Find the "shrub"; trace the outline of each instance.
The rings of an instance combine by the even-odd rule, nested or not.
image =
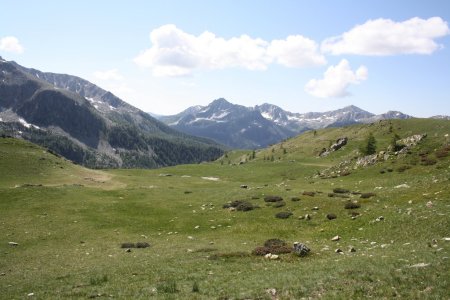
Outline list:
[[[371,192],[367,192],[369,193],[362,193],[360,197],[360,198],[364,198],[365,199],[370,198],[374,196],[376,196],[376,194]]]
[[[398,168],[397,169],[398,172],[403,172],[411,168],[412,167],[408,165],[404,165],[402,166],[401,166]]]
[[[136,248],[146,248],[150,247],[150,244],[146,242],[139,242],[137,243],[136,244]]]
[[[199,286],[197,282],[195,282],[193,283],[192,292],[197,293],[199,293]]]
[[[279,201],[281,202],[277,202],[272,206],[275,208],[277,208],[285,206],[287,204],[283,201]]]
[[[290,253],[292,252],[292,248],[287,246],[281,246],[277,247],[268,247],[269,253],[276,254],[285,254]]]
[[[282,197],[278,196],[265,196],[264,199],[265,202],[275,202],[282,201],[283,199]]]
[[[346,203],[344,208],[347,209],[356,209],[361,207],[360,204],[353,202],[350,201]]]
[[[343,194],[351,192],[347,189],[341,188],[334,188],[333,191],[334,193],[338,193]]]
[[[425,166],[428,166],[436,164],[438,162],[435,159],[431,158],[425,156],[421,158],[421,164]]]
[[[133,243],[125,242],[127,243],[122,243],[121,246],[121,248],[134,248],[137,246]]]
[[[275,217],[281,219],[285,219],[289,218],[292,214],[291,212],[280,212],[276,214]]]
[[[255,248],[252,252],[253,255],[259,256],[263,256],[269,253],[270,253],[269,248],[267,247],[261,246],[259,246]]]
[[[305,191],[301,194],[313,197],[315,196],[315,192],[311,192]]]
[[[331,213],[329,214],[326,215],[326,216],[328,220],[332,220],[337,218],[337,216],[335,214]]]

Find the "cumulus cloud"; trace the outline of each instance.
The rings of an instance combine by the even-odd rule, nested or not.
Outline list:
[[[368,69],[364,66],[360,66],[356,71],[352,71],[348,61],[344,59],[339,62],[338,65],[329,67],[324,74],[323,79],[311,79],[305,86],[305,91],[314,96],[319,98],[342,97],[350,95],[347,90],[350,84],[358,84],[368,78]]]
[[[330,53],[334,55],[347,54],[368,55],[383,56],[401,54],[431,54],[442,46],[436,43],[435,39],[445,36],[450,34],[450,30],[447,23],[439,17],[433,17],[425,20],[417,17],[401,22],[396,22],[389,19],[382,19],[370,20],[361,25],[357,25],[349,31],[340,36],[334,37],[324,40],[321,46],[322,53]]]
[[[121,75],[117,69],[110,69],[112,70],[101,71],[97,71],[93,73],[94,77],[97,79],[106,81],[111,80],[118,81],[123,80],[123,76]]]
[[[280,64],[289,67],[303,67],[320,65],[327,64],[324,56],[318,53],[318,46],[316,42],[300,35],[288,36],[285,40],[273,40],[268,48],[268,54],[276,60]]]
[[[15,53],[19,54],[24,52],[24,49],[17,38],[13,36],[7,36],[0,39],[0,50],[7,52]]]
[[[300,67],[324,64],[325,60],[318,50],[317,43],[301,36],[290,36],[285,40],[275,40],[270,42],[257,38],[252,38],[247,35],[225,39],[217,36],[213,33],[206,31],[197,36],[186,33],[172,24],[168,24],[153,30],[150,35],[152,47],[140,53],[134,60],[137,65],[150,68],[155,76],[183,76],[190,75],[196,69],[219,69],[239,67],[251,70],[266,70],[269,64],[275,61],[288,67]]]

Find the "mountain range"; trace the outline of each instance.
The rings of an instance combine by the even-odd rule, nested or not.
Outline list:
[[[191,163],[212,160],[222,155],[223,147],[215,142],[202,138],[191,136],[173,129],[142,111],[121,100],[113,94],[81,78],[72,75],[49,73],[24,67],[12,61],[6,61],[0,57],[0,134],[17,136],[44,146],[57,153],[77,163],[96,168],[115,167],[143,167],[150,168],[185,163]]]
[[[254,107],[247,107],[230,103],[226,99],[220,98],[205,106],[194,106],[187,109],[178,114],[170,116],[158,116],[159,120],[180,131],[194,135],[209,138],[229,147],[247,149],[265,147],[306,131],[331,127],[338,127],[361,123],[370,123],[385,119],[408,119],[413,117],[397,111],[391,111],[378,115],[371,113],[352,105],[336,110],[324,112],[292,113],[272,104],[265,103]]]

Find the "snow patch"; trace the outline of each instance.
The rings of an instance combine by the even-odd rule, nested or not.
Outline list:
[[[37,73],[34,75],[38,78],[40,78],[38,73]]]
[[[219,181],[220,179],[217,177],[200,177],[205,180],[215,181]]]
[[[273,116],[266,112],[261,112],[261,114],[264,118],[269,120],[273,120]]]
[[[32,127],[38,129],[39,129],[41,128],[37,126],[29,123],[24,120],[23,118],[19,118],[19,122],[25,127],[28,128]]]

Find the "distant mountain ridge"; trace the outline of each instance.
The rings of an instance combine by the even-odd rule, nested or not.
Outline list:
[[[209,138],[233,148],[261,148],[299,134],[305,131],[330,127],[337,127],[361,123],[371,123],[379,120],[390,119],[408,119],[413,117],[397,111],[391,111],[378,115],[373,114],[353,105],[336,110],[324,112],[292,113],[272,104],[265,103],[254,107],[249,107],[233,104],[220,97],[206,106],[194,106],[187,109],[178,114],[170,116],[160,116],[159,120],[176,129],[190,134]]]
[[[185,163],[192,163],[215,159],[223,153],[222,147],[213,141],[188,135],[175,130],[138,109],[123,101],[111,93],[81,78],[72,75],[49,73],[23,67],[14,62],[9,62],[0,58],[0,133],[21,137],[44,146],[78,163],[91,167],[141,167],[150,168]]]

